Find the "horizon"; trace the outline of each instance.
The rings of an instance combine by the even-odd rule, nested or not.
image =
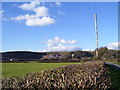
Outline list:
[[[1,12],[2,16],[2,46],[3,46],[1,51],[16,51],[20,50],[36,52],[43,52],[60,51],[91,50],[95,50],[96,47],[94,19],[94,13],[97,13],[98,22],[99,38],[99,48],[102,47],[106,47],[109,49],[118,49],[118,48],[120,44],[118,41],[118,22],[117,24],[118,18],[118,3],[116,2],[85,2],[54,2],[23,2],[10,2],[12,3],[6,2],[7,3],[2,2],[2,8]]]
[[[94,52],[96,49],[94,50],[81,50],[69,51],[51,51],[41,52],[35,51],[23,50],[17,50],[13,51],[15,50],[5,51],[0,51],[0,53],[13,52],[31,52],[40,53],[53,52],[72,52],[79,51],[90,52]],[[119,50],[117,49],[107,49],[110,50]],[[102,47],[98,48],[98,49],[103,48],[107,48],[105,47]]]

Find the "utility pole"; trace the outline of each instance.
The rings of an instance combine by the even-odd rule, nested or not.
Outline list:
[[[72,55],[72,59],[73,59],[75,55],[73,53]]]
[[[98,31],[97,18],[97,14],[94,13],[94,17],[95,25],[96,37],[96,57],[98,57]]]

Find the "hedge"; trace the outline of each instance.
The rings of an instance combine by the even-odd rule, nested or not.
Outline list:
[[[96,61],[93,62],[91,61],[83,63],[72,65],[62,67],[55,69],[44,71],[36,73],[30,73],[21,78],[8,78],[2,79],[2,88],[3,90],[8,89],[15,89],[22,90],[26,89],[31,90],[59,90],[63,89],[68,90],[74,90],[80,89],[78,90],[88,89],[92,90],[90,89],[96,90],[101,89],[106,90],[111,88],[110,76],[109,78],[108,73],[108,71],[106,67],[105,66],[104,62]]]

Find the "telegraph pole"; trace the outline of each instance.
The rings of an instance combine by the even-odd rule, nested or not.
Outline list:
[[[95,25],[96,37],[96,57],[98,57],[98,31],[97,18],[97,14],[94,13],[94,17]]]

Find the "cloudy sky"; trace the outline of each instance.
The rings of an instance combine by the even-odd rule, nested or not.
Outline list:
[[[44,2],[25,2],[27,3],[21,2],[7,2],[2,4],[2,9],[0,12],[2,16],[2,44],[3,46],[2,51],[21,50],[42,51],[63,51],[84,50],[94,50],[95,48],[95,38],[94,19],[93,14],[97,12],[98,19],[99,39],[99,47],[103,47],[106,46],[110,49],[117,49],[118,45],[118,27],[117,23],[118,19],[118,6],[117,2],[107,3],[109,2],[100,3],[84,2],[86,3],[78,2],[48,2],[50,3]]]

